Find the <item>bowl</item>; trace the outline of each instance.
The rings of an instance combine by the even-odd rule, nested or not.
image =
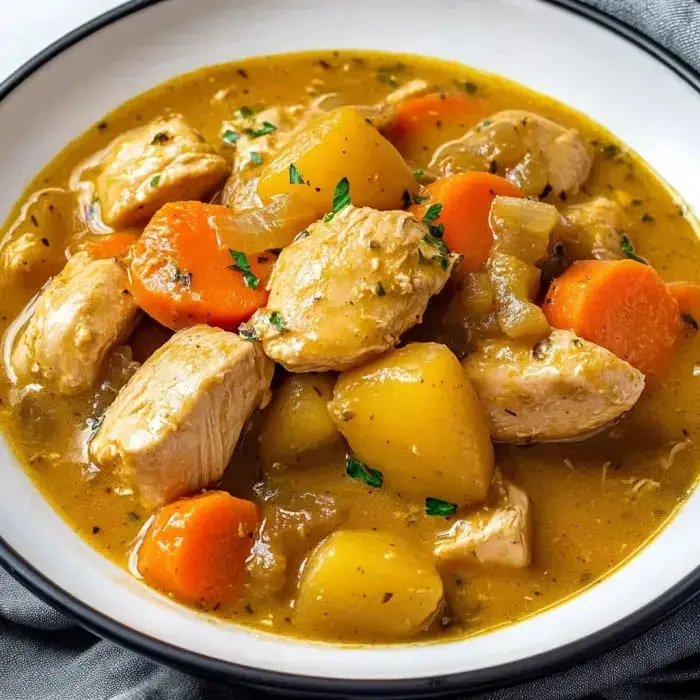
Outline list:
[[[93,20],[39,54],[0,86],[0,147],[5,165],[0,176],[0,212],[7,212],[28,181],[59,149],[119,103],[168,78],[205,65],[255,55],[319,48],[379,49],[437,56],[500,74],[567,103],[604,125],[640,154],[698,212],[697,164],[700,160],[700,77],[654,44],[604,16],[570,2],[545,3],[528,0],[433,0],[419,18],[409,2],[357,0],[351,5],[310,0],[291,3],[275,0],[243,4],[220,0],[134,0]],[[636,556],[597,585],[559,605],[519,623],[460,641],[396,646],[348,647],[284,638],[236,626],[187,609],[155,593],[97,553],[60,518],[20,468],[6,443],[0,443],[0,557],[1,564],[29,589],[94,632],[157,661],[206,676],[284,691],[304,693],[419,696],[439,692],[502,686],[566,668],[602,652],[652,626],[699,591],[700,551],[688,534],[700,530],[700,492],[693,493],[666,528]]]

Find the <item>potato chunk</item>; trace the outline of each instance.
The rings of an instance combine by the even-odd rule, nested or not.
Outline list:
[[[265,462],[295,463],[299,461],[302,455],[318,450],[339,440],[340,436],[326,406],[332,397],[334,380],[331,376],[323,374],[299,374],[286,377],[267,409],[260,438],[262,456]]]
[[[116,139],[105,156],[96,186],[104,222],[115,228],[143,224],[164,204],[172,201],[197,199],[210,193],[230,172],[229,164],[199,133],[186,124],[181,117],[176,116],[166,120],[156,121],[128,132]]]
[[[415,552],[409,543],[391,533],[374,531],[346,531],[340,530],[324,540],[311,554],[304,567],[295,604],[295,623],[301,629],[310,633],[349,639],[356,637],[393,638],[406,638],[414,636],[429,625],[441,605],[443,590],[442,579],[432,563]]]
[[[351,201],[357,206],[366,206],[381,210],[402,208],[404,192],[414,193],[418,187],[408,166],[393,145],[386,139],[353,107],[341,107],[316,117],[302,130],[264,167],[258,186],[258,193],[264,202],[280,193],[301,191],[316,208],[319,216],[332,209],[335,187],[344,176],[349,180]],[[304,184],[295,184],[289,173],[292,164],[298,169]]]
[[[435,497],[462,505],[481,501],[486,497],[493,470],[493,452],[485,420],[475,392],[458,360],[445,346],[432,343],[414,343],[395,351],[357,369],[344,373],[337,382],[329,409],[339,429],[359,458],[375,469],[383,471],[385,488],[420,497]]]

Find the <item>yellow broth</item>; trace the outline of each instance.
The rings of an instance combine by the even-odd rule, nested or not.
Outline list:
[[[583,442],[522,447],[497,445],[496,464],[531,496],[534,513],[533,565],[523,571],[453,566],[442,569],[448,607],[423,638],[440,639],[470,635],[532,615],[594,584],[632,555],[669,520],[695,483],[700,457],[700,385],[697,368],[700,340],[690,329],[673,366],[660,385],[647,390],[635,408],[614,428]],[[58,187],[44,196],[58,208],[76,202],[67,185],[74,168],[122,132],[167,113],[178,113],[230,158],[234,152],[221,141],[222,125],[242,105],[304,104],[317,95],[339,91],[347,104],[372,104],[412,78],[422,78],[447,90],[466,90],[481,102],[472,122],[438,121],[426,132],[423,141],[403,153],[413,168],[425,168],[436,145],[457,137],[479,120],[502,109],[527,109],[579,130],[597,149],[593,171],[583,191],[567,203],[623,190],[625,209],[632,223],[628,231],[639,252],[668,280],[700,281],[700,247],[688,213],[640,159],[629,152],[601,127],[563,105],[503,79],[439,60],[374,53],[327,52],[268,57],[206,68],[178,77],[125,103],[69,145],[37,175],[7,219],[2,232],[31,230],[33,208],[22,209],[36,192]],[[103,386],[86,395],[66,399],[40,387],[15,387],[4,369],[0,378],[0,418],[4,434],[24,468],[58,512],[93,546],[121,566],[126,566],[130,548],[149,513],[110,475],[88,461],[86,443],[99,416],[133,368],[123,350],[112,353]],[[451,519],[425,516],[422,503],[348,479],[345,470],[345,451],[343,447],[284,468],[264,469],[257,453],[259,419],[255,419],[225,476],[223,487],[263,506],[272,493],[280,506],[304,494],[326,494],[342,504],[345,528],[394,530],[430,554],[435,533],[448,527]],[[298,540],[290,549],[286,581],[273,597],[251,579],[239,604],[214,611],[218,615],[268,630],[298,636],[290,618],[298,568],[321,536]],[[17,285],[0,294],[0,320],[7,346],[17,329],[17,318],[38,290]],[[142,360],[169,335],[152,323],[145,323],[130,340],[136,359]],[[73,250],[89,232],[76,216],[47,243]]]

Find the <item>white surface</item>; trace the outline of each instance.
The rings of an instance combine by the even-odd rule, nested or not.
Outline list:
[[[22,189],[23,183],[69,140],[119,102],[172,75],[203,65],[253,54],[317,47],[379,48],[437,55],[498,72],[570,103],[607,126],[651,162],[652,166],[700,211],[700,190],[696,185],[696,170],[700,157],[700,98],[691,88],[643,52],[614,35],[558,9],[528,0],[432,0],[418,32],[410,2],[357,0],[350,14],[345,4],[317,0],[238,3],[227,0],[171,0],[122,21],[79,44],[40,71],[0,105],[0,153],[13,167],[0,170],[0,216],[4,215]],[[700,564],[700,552],[687,533],[700,531],[700,495],[697,491],[672,524],[629,565],[572,601],[521,623],[467,640],[447,644],[345,649],[282,639],[207,619],[157,595],[99,556],[58,518],[0,444],[0,534],[36,568],[91,607],[145,634],[218,658],[260,668],[336,678],[415,678],[490,667],[549,651],[607,627],[648,604]],[[649,86],[654,85],[654,99],[649,101]]]

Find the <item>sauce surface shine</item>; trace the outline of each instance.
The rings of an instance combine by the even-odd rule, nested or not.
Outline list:
[[[146,583],[188,605],[266,631],[330,641],[378,643],[465,637],[530,616],[594,584],[636,552],[669,520],[695,484],[700,462],[700,339],[700,248],[691,215],[639,158],[588,118],[514,83],[458,65],[414,56],[343,51],[277,56],[206,68],[178,77],[127,102],[66,147],[33,181],[6,220],[0,245],[0,323],[4,337],[0,392],[0,425],[16,456],[47,499],[85,540],[120,566],[136,567]]]

